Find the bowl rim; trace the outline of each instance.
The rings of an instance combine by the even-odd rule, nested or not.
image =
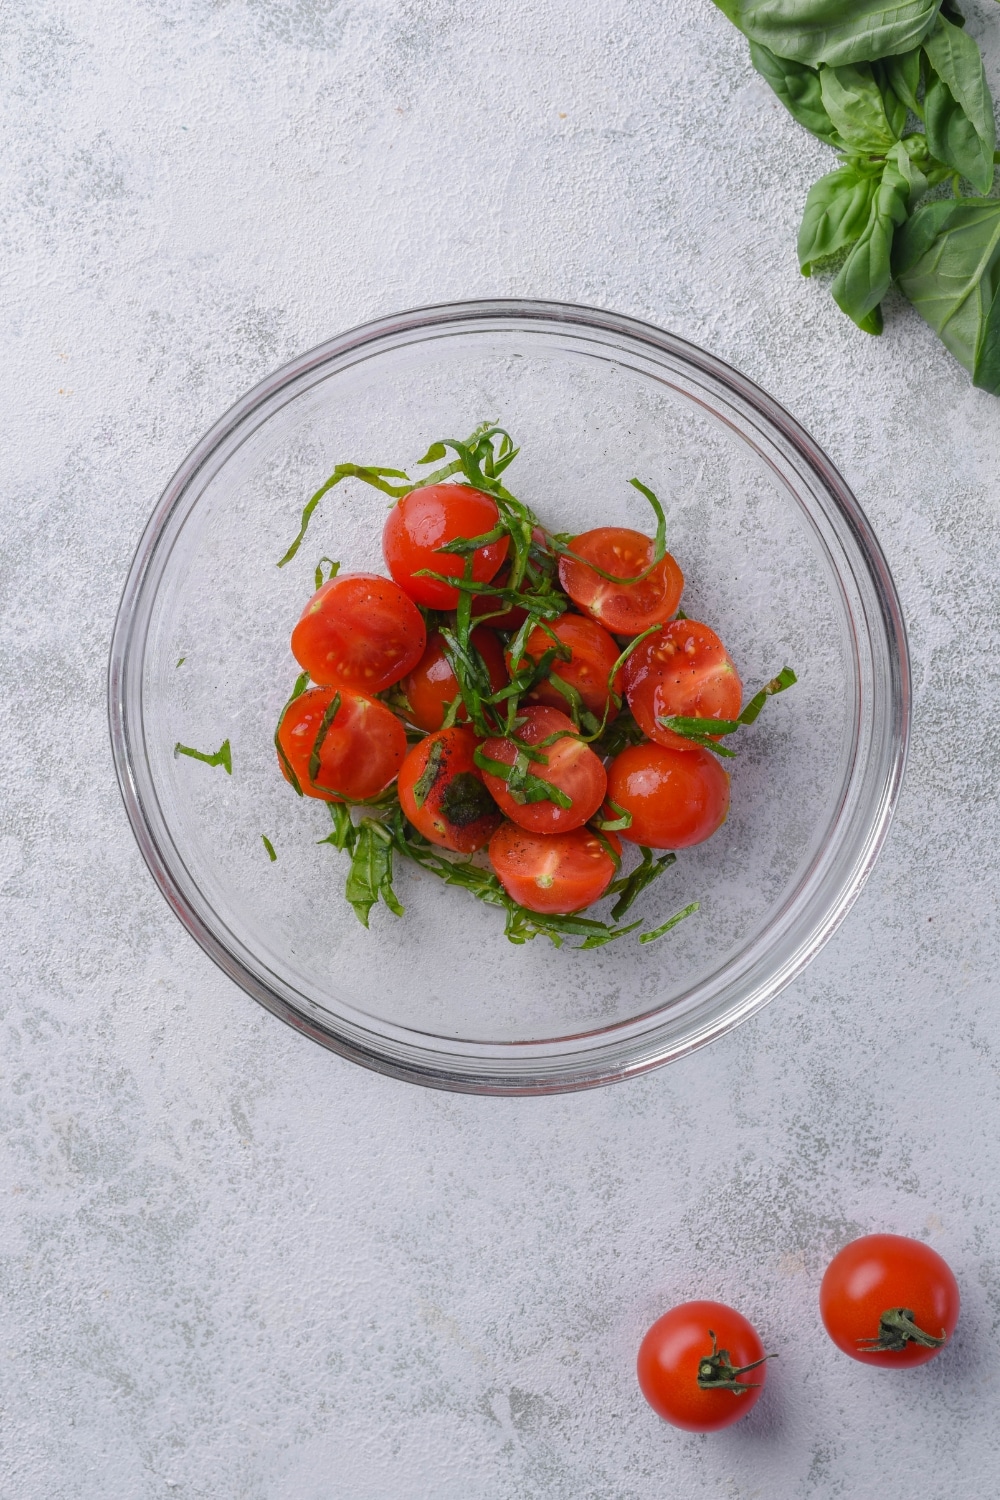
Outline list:
[[[444,1090],[495,1095],[553,1093],[600,1086],[649,1071],[706,1045],[761,1009],[805,968],[847,915],[871,871],[887,835],[905,771],[911,720],[911,681],[908,645],[901,605],[885,556],[865,512],[823,449],[782,405],[724,360],[667,331],[627,315],[571,303],[521,298],[483,298],[422,306],[360,323],[290,360],[256,384],[227,409],[192,448],[170,478],[144,528],[126,578],[113,629],[108,666],[108,710],[112,752],[121,795],[138,847],[163,897],[205,953],[248,994],[289,1025],[338,1054],[382,1074]],[[889,661],[888,723],[883,737],[890,748],[874,811],[845,881],[808,938],[768,982],[713,1021],[667,1047],[650,1046],[650,1032],[640,1055],[623,1056],[621,1045],[574,1052],[572,1064],[555,1066],[553,1056],[536,1051],[534,1066],[510,1066],[518,1050],[531,1050],[532,1043],[488,1044],[502,1055],[498,1066],[471,1066],[471,1054],[445,1054],[387,1042],[380,1033],[359,1034],[348,1025],[327,1025],[299,1009],[249,969],[189,903],[149,820],[139,791],[126,689],[135,645],[133,623],[165,528],[193,481],[223,443],[261,407],[314,370],[364,347],[433,329],[440,333],[481,322],[571,326],[652,348],[726,388],[736,401],[778,434],[819,481],[856,546],[872,589]],[[793,904],[805,884],[802,877],[788,901]]]

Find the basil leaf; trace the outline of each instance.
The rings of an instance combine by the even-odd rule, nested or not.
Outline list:
[[[975,386],[1000,395],[1000,307],[997,294],[1000,287],[1000,200],[942,200],[921,207],[899,233],[894,251],[894,268],[901,290],[949,349],[972,375]]]
[[[795,120],[824,142],[838,149],[843,145],[822,99],[818,70],[807,65],[778,56],[760,43],[750,42],[750,55],[753,66],[766,80],[778,98]]]
[[[882,153],[888,151],[898,138],[889,124],[882,95],[869,64],[863,64],[821,68],[818,75],[823,103],[838,133],[852,150],[869,153]]]
[[[965,31],[939,16],[933,29],[924,42],[923,49],[930,67],[924,103],[926,130],[931,153],[966,177],[983,194],[990,190],[994,173],[993,153],[996,145],[996,133],[992,102],[978,45]]]
[[[921,48],[915,48],[905,53],[884,58],[875,67],[876,77],[881,76],[902,104],[919,118],[923,119],[923,109],[918,97],[921,83]]]
[[[798,258],[803,275],[810,276],[816,264],[836,255],[858,240],[868,225],[874,198],[879,185],[879,176],[849,163],[822,178],[811,188],[807,198],[798,238]]]
[[[641,892],[676,862],[676,855],[668,852],[654,861],[652,850],[641,845],[641,863],[626,877],[614,883],[611,889],[612,893],[620,893],[619,898],[612,909],[612,918],[616,923],[627,912]]]
[[[714,0],[721,10],[751,41],[763,45],[777,55],[815,66],[824,63],[840,66],[902,53],[918,45],[934,24],[942,0],[849,0]]]
[[[879,305],[889,286],[891,278],[891,254],[895,230],[906,220],[911,201],[926,188],[926,179],[910,159],[902,143],[897,143],[888,156],[871,208],[867,226],[849,254],[830,290],[838,305],[864,331],[874,334],[881,333],[882,321]]]

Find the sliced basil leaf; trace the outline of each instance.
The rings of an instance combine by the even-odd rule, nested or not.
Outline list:
[[[393,860],[393,846],[390,833],[384,826],[365,818],[358,827],[358,834],[345,887],[345,895],[362,924],[367,928],[371,909],[381,897],[386,905],[397,916],[403,915],[404,909],[398,900],[392,886]]]
[[[768,47],[773,53],[815,66],[822,63],[841,65],[872,60],[905,52],[919,44],[934,24],[941,0],[830,0],[714,0],[721,10],[750,40]]]
[[[787,58],[779,57],[762,44],[750,41],[750,55],[753,66],[766,80],[778,98],[795,120],[824,142],[839,149],[844,144],[839,136],[822,99],[818,71],[814,68]]]
[[[1000,311],[997,294],[1000,287],[1000,200],[941,200],[920,207],[899,233],[894,250],[894,269],[902,292],[972,376],[974,385],[1000,395]]]

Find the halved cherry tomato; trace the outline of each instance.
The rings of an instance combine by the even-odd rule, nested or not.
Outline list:
[[[525,644],[525,655],[537,661],[555,645],[552,636],[571,651],[570,660],[554,659],[551,671],[579,694],[585,709],[600,719],[609,703],[608,684],[610,674],[620,653],[617,644],[609,633],[595,621],[576,614],[566,613],[550,623],[547,629],[539,626],[530,633]],[[567,696],[546,679],[526,695],[526,701],[535,702],[566,711]],[[613,689],[621,697],[622,677],[620,670],[614,678]],[[616,717],[617,709],[611,704],[607,722]]]
[[[601,806],[607,783],[607,776],[599,757],[578,736],[569,717],[555,709],[540,706],[526,708],[517,716],[523,720],[515,735],[527,745],[533,746],[553,735],[561,736],[552,743],[538,748],[545,761],[529,761],[527,769],[530,776],[555,788],[569,799],[569,807],[564,807],[551,800],[527,800],[534,792],[530,785],[522,795],[526,800],[518,801],[505,780],[486,770],[484,777],[486,786],[507,817],[518,826],[535,832],[551,834],[577,828],[586,822]],[[514,766],[521,748],[510,738],[490,738],[482,743],[481,755],[505,765]]]
[[[426,629],[419,609],[394,581],[374,574],[357,573],[336,576],[323,585],[309,601],[291,635],[291,652],[317,685],[345,685],[374,695],[401,679],[419,661],[426,643]]]
[[[608,801],[632,814],[631,827],[622,830],[622,838],[653,848],[673,850],[698,844],[711,836],[722,825],[728,813],[730,797],[729,777],[712,752],[697,746],[679,751],[656,744],[645,743],[625,748],[608,766]]]
[[[449,705],[459,693],[458,681],[444,652],[444,639],[438,632],[428,639],[424,654],[402,685],[412,711],[409,717],[416,726],[429,731],[440,729]],[[508,680],[503,648],[499,638],[492,630],[484,626],[475,628],[471,633],[471,641],[479,652],[486,667],[491,687],[494,692],[505,685]],[[469,717],[464,705],[458,711],[458,721],[465,722]]]
[[[436,550],[453,540],[484,535],[496,528],[500,512],[491,496],[464,484],[441,483],[414,490],[398,502],[386,520],[383,532],[383,554],[394,580],[416,603],[443,610],[456,608],[460,591],[433,578],[413,576],[425,568],[447,576],[463,578],[465,558]],[[472,581],[489,583],[500,569],[508,550],[509,538],[505,536],[473,552]]]
[[[603,527],[582,534],[570,540],[569,547],[583,562],[566,556],[560,557],[559,574],[561,586],[578,607],[616,635],[635,635],[652,626],[669,620],[679,606],[684,581],[681,569],[668,552],[645,579],[636,583],[614,583],[602,577],[586,564],[592,563],[616,577],[628,579],[638,577],[651,563],[654,553],[654,542],[647,536],[631,529]]]
[[[693,743],[663,726],[659,718],[670,716],[701,718],[736,719],[741,709],[742,685],[735,666],[718,636],[709,627],[692,620],[675,620],[641,642],[624,665],[625,690],[632,713],[643,732],[655,742],[678,749],[691,748]]]
[[[566,914],[584,909],[600,899],[615,876],[617,867],[606,847],[589,828],[579,827],[556,835],[532,832],[504,821],[490,840],[489,855],[492,866],[505,890],[513,899],[532,911],[547,914]],[[619,854],[621,845],[612,833],[605,838]]]
[[[279,763],[286,779],[290,781],[289,765],[303,794],[331,802],[368,800],[384,790],[396,776],[406,754],[407,744],[404,726],[384,704],[354,689],[327,686],[308,688],[286,707],[276,736],[288,763],[279,755]],[[311,763],[320,741],[315,775],[311,775]],[[334,713],[329,713],[338,697],[339,703]]]
[[[756,1330],[740,1313],[720,1302],[701,1300],[679,1304],[655,1322],[641,1341],[636,1370],[641,1391],[658,1415],[675,1426],[693,1432],[717,1431],[745,1418],[760,1398],[767,1378],[764,1347]],[[735,1391],[726,1387],[726,1379],[741,1387]]]
[[[502,815],[486,788],[481,770],[475,764],[473,756],[478,740],[471,728],[457,726],[429,735],[410,750],[399,773],[398,792],[403,812],[416,829],[434,844],[462,853],[471,853],[486,844],[502,820]]]
[[[955,1331],[961,1301],[956,1280],[946,1262],[925,1243],[893,1234],[872,1234],[849,1243],[829,1262],[819,1292],[821,1316],[829,1336],[841,1350],[862,1363],[899,1368],[923,1364],[936,1356]]]

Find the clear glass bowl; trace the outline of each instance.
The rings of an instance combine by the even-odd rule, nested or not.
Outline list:
[[[296,360],[247,393],[194,448],[166,489],[143,536],[124,591],[109,662],[113,751],[125,804],[144,857],[170,905],[208,954],[251,995],[306,1035],[370,1068],[426,1085],[490,1094],[566,1090],[622,1079],[687,1053],[749,1017],[799,973],[844,916],[877,857],[901,782],[910,713],[906,632],[890,573],[865,515],[824,453],[779,405],[724,363],[671,335],[623,316],[566,305],[503,300],[420,309],[348,332]],[[294,563],[278,570],[305,500],[341,460],[410,467],[434,438],[466,435],[483,418],[501,422],[523,447],[508,481],[555,531],[619,523],[650,531],[649,509],[627,480],[637,474],[663,498],[670,545],[686,573],[685,610],[721,632],[751,691],[788,663],[800,680],[741,735],[728,822],[709,843],[688,852],[637,904],[652,924],[696,899],[701,911],[648,947],[627,939],[597,950],[506,943],[501,914],[415,870],[399,872],[403,920],[378,907],[366,932],[342,896],[346,856],[317,843],[330,829],[324,804],[296,798],[278,773],[272,730],[297,671],[287,644],[323,553],[351,569],[379,569],[385,497],[353,480],[328,494]],[[234,774],[172,754],[177,741],[212,752],[230,739]],[[261,834],[278,850],[271,864]]]

